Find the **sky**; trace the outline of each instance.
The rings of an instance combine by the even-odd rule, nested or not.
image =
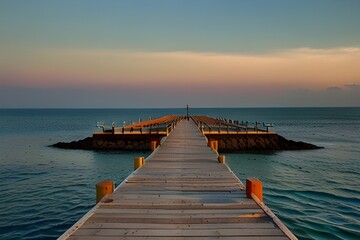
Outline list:
[[[60,1],[50,0],[0,0],[0,108],[160,108],[183,107],[187,104],[193,107],[317,107],[360,106],[360,0],[275,0],[271,1],[255,0],[152,0],[125,0],[121,1],[69,0]]]

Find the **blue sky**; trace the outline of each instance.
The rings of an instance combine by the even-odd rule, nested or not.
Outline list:
[[[330,48],[342,46],[358,46],[360,38],[360,1],[343,1],[335,0],[317,1],[291,1],[287,0],[275,1],[216,1],[212,0],[180,1],[51,1],[24,1],[12,0],[10,1],[1,1],[1,18],[2,44],[31,46],[81,48],[115,48],[158,51],[193,51],[253,53],[271,51],[276,49],[306,47],[317,48]]]
[[[191,100],[194,105],[207,107],[218,106],[335,106],[360,106],[357,87],[360,83],[360,73],[356,66],[360,64],[360,1],[351,0],[301,1],[282,0],[272,1],[217,1],[213,0],[179,1],[52,1],[48,0],[36,1],[0,0],[0,79],[1,107],[179,107]],[[138,92],[153,92],[128,103],[120,95],[134,95]],[[174,87],[178,89],[175,101],[166,101]],[[60,96],[69,96],[73,101],[65,105]],[[96,100],[106,97],[110,102],[122,104],[108,104]],[[212,93],[219,96],[218,101],[211,101]],[[127,94],[112,94],[118,90]],[[35,101],[40,94],[44,100]],[[57,93],[48,96],[48,91]],[[307,97],[302,97],[306,91]]]

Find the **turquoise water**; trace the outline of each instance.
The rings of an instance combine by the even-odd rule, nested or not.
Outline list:
[[[89,109],[45,110],[0,110],[0,190],[2,194],[0,201],[0,239],[49,239],[58,237],[88,211],[95,203],[95,183],[104,179],[114,179],[117,185],[132,172],[134,156],[147,156],[149,152],[139,153],[99,152],[77,150],[65,150],[46,147],[59,141],[71,141],[86,137],[96,130],[96,123],[103,120],[110,125],[113,120],[120,126],[123,121],[127,122],[170,114],[185,114],[185,109]],[[191,109],[191,114],[199,114],[253,122],[257,121],[274,123],[276,131],[283,136],[295,140],[307,141],[325,147],[324,149],[307,151],[287,151],[264,154],[226,154],[227,160],[230,167],[243,182],[249,177],[259,177],[264,183],[264,201],[293,232],[301,239],[360,239],[360,108],[267,108],[265,109]]]

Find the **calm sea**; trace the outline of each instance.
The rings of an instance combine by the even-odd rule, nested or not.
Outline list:
[[[0,239],[48,239],[58,237],[88,211],[95,203],[95,183],[104,179],[114,179],[117,186],[132,171],[133,157],[140,155],[146,156],[150,152],[140,153],[98,152],[78,150],[65,150],[46,147],[56,142],[77,140],[91,135],[96,130],[96,123],[101,121],[110,125],[113,121],[118,125],[122,125],[123,121],[129,122],[171,114],[185,114],[185,109],[80,109],[6,110],[2,109],[0,115]],[[269,154],[227,154],[227,161],[230,167],[243,182],[249,177],[257,177],[263,181],[265,202],[299,239],[360,239],[360,108],[278,108],[246,109],[190,109],[190,113],[254,122],[255,121],[274,123],[274,130],[285,137],[295,140],[305,141],[325,147],[324,149],[304,151],[286,151]]]

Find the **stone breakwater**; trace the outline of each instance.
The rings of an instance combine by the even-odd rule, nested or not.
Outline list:
[[[207,136],[209,140],[218,140],[218,152],[230,152],[253,151],[270,151],[293,150],[305,150],[318,149],[323,148],[309,143],[298,141],[289,140],[277,134],[227,134],[229,135],[223,134],[225,135],[215,135]]]
[[[133,151],[145,151],[150,150],[150,140],[115,140],[117,141],[97,140],[99,141],[94,141],[93,145],[93,149],[103,150],[114,150]]]
[[[213,134],[206,136],[210,140],[218,140],[218,152],[231,152],[254,151],[270,151],[293,150],[302,150],[319,149],[321,147],[308,143],[289,140],[277,134],[258,134],[223,134],[219,135]],[[143,134],[126,135],[100,134],[77,141],[69,142],[70,143],[60,142],[51,146],[66,149],[100,150],[138,151],[147,151],[151,150],[151,141],[156,141],[158,146],[164,136]]]
[[[78,141],[67,142],[60,142],[50,146],[65,149],[71,149],[94,150],[107,150],[130,151],[147,151],[151,150],[151,142],[156,141],[159,146],[163,136],[153,135],[148,135],[136,134],[130,135],[114,134],[94,134],[93,137],[89,137]]]
[[[92,137],[88,137],[86,138],[81,140],[69,142],[59,142],[49,146],[63,149],[76,149],[89,150],[93,150],[93,139]]]

